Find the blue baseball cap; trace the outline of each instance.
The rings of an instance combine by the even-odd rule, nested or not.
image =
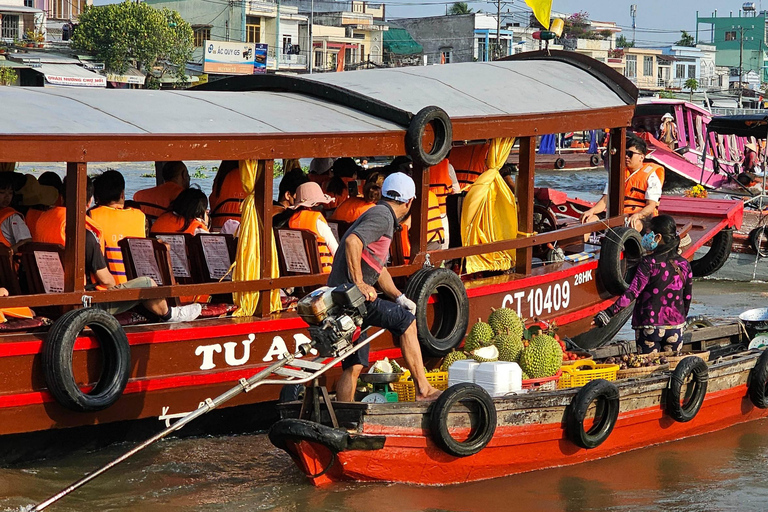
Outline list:
[[[416,189],[415,184],[412,178],[405,174],[400,172],[396,172],[386,177],[382,186],[382,196],[398,202],[405,203],[416,197]]]

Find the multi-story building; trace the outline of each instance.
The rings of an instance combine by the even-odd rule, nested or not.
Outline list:
[[[313,69],[337,68],[328,64],[335,59],[328,56],[328,52],[334,53],[339,49],[343,48],[345,53],[344,65],[345,69],[353,69],[363,66],[374,66],[383,64],[383,33],[389,29],[388,25],[382,22],[377,22],[372,14],[358,13],[347,11],[337,11],[333,12],[313,14],[312,41]],[[309,47],[309,25],[303,25],[301,39],[304,46]],[[326,30],[330,27],[342,29],[340,30]]]
[[[624,75],[634,83],[641,89],[654,91],[664,89],[659,84],[659,76],[658,59],[663,50],[646,48],[633,48],[623,48],[624,58]]]
[[[43,1],[17,0],[4,0],[0,7],[0,41],[9,42],[23,39],[27,31],[40,31],[45,32],[46,14],[42,7],[34,4],[43,4]]]
[[[732,11],[726,16],[718,16],[716,11],[709,17],[697,17],[696,41],[699,41],[699,25],[710,25],[707,29],[702,31],[702,34],[708,34],[709,44],[716,48],[716,65],[738,69],[740,64],[743,72],[754,71],[759,74],[763,81],[768,81],[768,45],[767,11],[758,12],[754,11],[754,3],[748,2],[744,5],[750,9],[746,12],[738,11],[738,15],[734,16]]]

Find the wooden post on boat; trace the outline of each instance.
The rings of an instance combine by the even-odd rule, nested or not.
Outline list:
[[[260,238],[261,268],[260,279],[266,279],[271,277],[272,257],[272,215],[274,160],[264,160],[264,170],[257,180],[254,189],[256,209],[262,220],[263,226],[263,232]],[[255,314],[260,317],[269,317],[271,313],[271,290],[265,290],[260,293],[258,305]]]
[[[413,178],[416,186],[417,196],[412,205],[411,210],[411,225],[409,234],[409,238],[411,243],[411,254],[410,263],[423,262],[423,257],[426,252],[429,198],[428,194],[430,182],[429,175],[429,168],[414,163],[413,168]]]
[[[625,179],[624,175],[626,150],[625,146],[626,134],[626,127],[612,129],[610,136],[609,158],[611,163],[609,177],[608,208],[608,216],[609,218],[623,215],[624,207],[624,185]]]
[[[519,154],[519,171],[515,185],[518,205],[518,229],[527,233],[533,232],[533,207],[536,140],[534,136],[519,138],[520,149]],[[516,272],[527,275],[531,272],[532,260],[532,245],[516,250]]]
[[[65,274],[64,291],[68,292],[77,291],[82,292],[84,288],[83,276],[85,275],[85,230],[87,163],[68,162],[66,177],[66,242],[63,265]]]

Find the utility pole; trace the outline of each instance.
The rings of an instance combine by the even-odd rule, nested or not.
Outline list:
[[[275,71],[279,70],[280,44],[280,0],[276,0],[276,33],[275,56]]]
[[[633,4],[631,5],[630,6],[630,13],[632,20],[632,28],[633,32],[632,35],[632,42],[634,46],[635,40],[636,19],[637,11],[637,4]]]
[[[740,26],[740,40],[739,63],[739,77],[738,100],[738,108],[743,108],[742,101],[743,88],[742,84],[743,78],[743,49],[744,31],[744,27]]]
[[[502,0],[496,0],[497,8],[497,23],[496,44],[496,48],[494,54],[495,60],[501,57],[501,44],[500,35],[501,17],[500,19],[501,13],[501,6]]]
[[[314,57],[313,34],[313,27],[314,5],[314,0],[311,0],[311,6],[309,24],[309,29],[308,33],[309,37],[309,45],[308,62],[309,74],[312,74],[313,65]]]

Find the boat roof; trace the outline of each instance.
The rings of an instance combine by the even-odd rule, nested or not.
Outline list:
[[[681,106],[685,109],[694,111],[706,116],[712,116],[710,111],[698,105],[684,100],[672,99],[646,98],[639,98],[637,104],[636,113],[642,115],[661,115],[667,112],[672,113],[673,109],[670,107]]]
[[[731,134],[748,137],[753,136],[759,139],[767,138],[768,132],[768,114],[752,114],[748,115],[717,116],[708,124],[708,130],[722,135]]]
[[[504,136],[534,135],[579,129],[628,126],[637,95],[636,87],[602,63],[569,55],[534,54],[493,62],[395,68],[298,76],[262,75],[233,77],[186,90],[87,90],[75,88],[0,87],[0,102],[5,108],[0,122],[0,161],[101,161],[248,158],[404,154],[403,134],[413,115],[426,106],[438,105],[451,117],[455,140],[473,140]],[[259,140],[265,144],[247,147],[244,140]],[[350,140],[358,140],[358,147],[346,148]],[[68,142],[53,148],[52,142]],[[169,147],[169,137],[178,143]]]

